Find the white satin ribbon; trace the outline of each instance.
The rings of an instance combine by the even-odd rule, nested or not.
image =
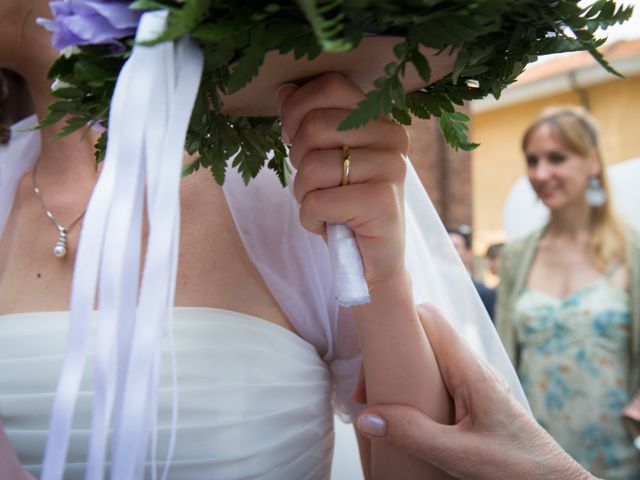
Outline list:
[[[327,225],[327,238],[333,277],[333,296],[342,307],[349,307],[370,302],[370,295],[364,275],[364,269],[363,260],[353,230],[346,225],[337,223]]]
[[[202,52],[187,38],[150,47],[136,46],[119,76],[111,106],[109,139],[104,166],[87,209],[79,246],[72,287],[70,327],[63,368],[53,406],[44,462],[42,480],[59,480],[63,478],[73,414],[84,367],[88,325],[99,288],[94,383],[95,392],[86,479],[103,479],[109,430],[113,428],[111,478],[121,480],[142,478],[148,446],[152,446],[151,458],[155,461],[155,430],[157,411],[157,388],[164,321],[168,323],[169,344],[171,349],[171,315],[175,290],[179,231],[179,184],[184,140],[202,72]],[[166,12],[150,12],[143,15],[137,33],[137,41],[153,40],[166,26]],[[148,246],[139,297],[138,290],[145,174],[146,178],[149,231]],[[164,473],[166,478],[175,440],[177,402],[175,386],[171,436]]]

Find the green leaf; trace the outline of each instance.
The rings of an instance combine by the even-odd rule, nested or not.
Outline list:
[[[343,20],[345,16],[340,12],[341,0],[296,0],[312,27],[318,41],[324,51],[335,53],[345,52],[350,50],[354,47],[352,43],[338,37],[344,30]],[[338,10],[337,14],[331,18],[326,18],[322,15],[333,10]]]
[[[237,92],[249,83],[257,74],[264,60],[265,51],[256,49],[250,47],[244,55],[240,58],[232,72],[230,73],[228,81],[228,93],[231,94]]]
[[[465,114],[461,112],[453,112],[453,113],[442,110],[440,116],[439,126],[447,143],[455,149],[461,149],[467,151],[475,149],[480,144],[470,143],[467,136],[468,128],[467,122],[469,121],[469,117]]]
[[[82,98],[84,96],[84,92],[80,89],[76,87],[65,87],[59,88],[51,91],[51,95],[57,98],[75,100]]]
[[[230,37],[234,36],[238,30],[238,26],[230,23],[206,23],[195,28],[192,33],[193,37],[204,42],[211,42],[213,43],[222,42]]]
[[[181,174],[183,177],[195,172],[199,170],[200,166],[200,159],[196,159],[183,166]]]
[[[369,120],[378,118],[383,110],[390,111],[392,107],[390,100],[384,97],[379,91],[375,90],[367,94],[366,99],[359,102],[357,108],[350,113],[338,126],[338,131],[344,131],[364,126]]]
[[[107,77],[108,73],[96,63],[88,60],[83,59],[76,62],[74,67],[74,71],[80,80],[85,81],[96,81],[99,85],[103,84]]]
[[[166,30],[155,40],[148,42],[140,42],[144,45],[151,45],[167,41],[175,40],[192,31],[202,22],[205,20],[213,4],[213,0],[187,0],[178,8],[169,8],[168,25]]]
[[[418,50],[412,51],[411,61],[423,81],[427,84],[429,84],[431,80],[431,69],[429,64],[426,58]]]
[[[369,34],[391,35],[400,38],[393,48],[394,62],[378,72],[373,91],[340,123],[339,129],[358,128],[381,115],[389,114],[399,123],[408,124],[413,116],[420,118],[437,118],[448,143],[455,148],[471,149],[476,145],[468,141],[468,129],[464,114],[455,111],[455,106],[489,95],[496,97],[521,74],[525,67],[541,55],[571,51],[587,51],[609,72],[617,74],[599,50],[606,38],[595,38],[596,32],[628,20],[633,12],[632,7],[609,0],[580,1],[572,0],[307,0],[258,2],[254,0],[136,0],[129,5],[141,10],[166,9],[169,13],[167,30],[152,44],[189,35],[197,41],[205,55],[204,72],[184,146],[200,160],[190,168],[209,168],[218,183],[224,182],[228,158],[235,155],[234,164],[247,182],[266,165],[276,173],[283,184],[288,180],[286,152],[280,142],[277,124],[273,118],[251,118],[229,117],[222,114],[221,95],[239,90],[259,74],[266,50],[293,54],[296,59],[314,59],[324,51],[337,53],[349,50]],[[109,107],[117,76],[133,47],[133,37],[121,39],[125,51],[116,53],[109,45],[84,45],[70,57],[59,57],[48,73],[48,78],[61,80],[71,85],[51,93],[56,99],[40,123],[40,128],[64,121],[63,135],[99,122],[107,127]],[[453,71],[432,83],[431,65],[419,51],[422,46],[457,55]],[[408,64],[412,64],[427,87],[407,95],[400,86]],[[106,143],[104,134],[97,146],[97,159],[103,155]],[[475,79],[477,88],[470,88],[466,82]]]
[[[405,110],[395,107],[391,109],[391,113],[394,119],[395,120],[402,125],[407,125],[405,126],[411,125],[412,119],[409,113]]]

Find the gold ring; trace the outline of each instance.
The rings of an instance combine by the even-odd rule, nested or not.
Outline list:
[[[342,147],[343,167],[342,175],[340,185],[344,186],[349,184],[350,164],[350,148],[346,145]]]

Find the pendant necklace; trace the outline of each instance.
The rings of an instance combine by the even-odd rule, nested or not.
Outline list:
[[[58,239],[53,248],[53,255],[59,258],[63,258],[67,255],[68,245],[67,234],[76,226],[86,213],[86,209],[66,228],[54,217],[52,213],[47,207],[45,203],[39,186],[36,180],[36,172],[38,163],[37,161],[32,172],[32,178],[33,188],[36,195],[47,218],[51,221],[58,231]]]

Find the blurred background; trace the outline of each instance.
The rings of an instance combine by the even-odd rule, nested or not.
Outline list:
[[[547,106],[563,104],[581,105],[588,108],[601,124],[606,162],[611,166],[610,173],[616,208],[630,216],[633,206],[640,203],[640,138],[640,0],[626,0],[619,3],[635,7],[632,20],[609,29],[607,41],[601,50],[611,65],[626,78],[619,78],[608,73],[586,52],[546,56],[529,66],[516,82],[506,89],[499,100],[489,98],[473,102],[464,109],[471,117],[471,139],[481,145],[472,152],[454,152],[442,141],[435,121],[417,121],[411,128],[411,158],[445,225],[449,228],[469,225],[473,233],[474,275],[492,287],[498,281],[485,267],[485,254],[490,245],[521,236],[542,224],[545,217],[544,207],[537,203],[523,175],[525,165],[520,146],[521,137],[526,127]],[[639,211],[635,216],[636,225],[640,218]]]

